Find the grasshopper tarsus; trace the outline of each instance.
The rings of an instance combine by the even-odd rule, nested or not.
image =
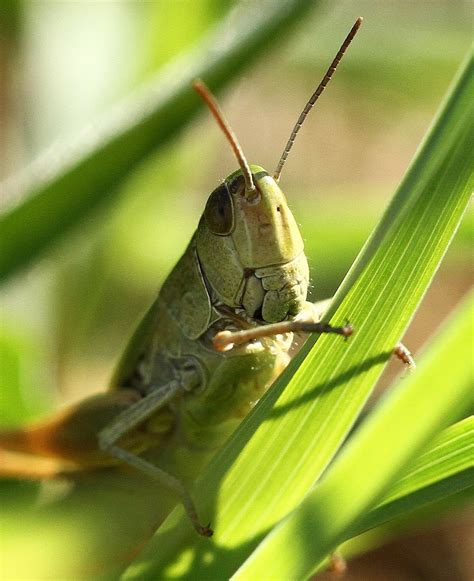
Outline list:
[[[347,319],[344,327],[342,327],[342,336],[343,334],[345,340],[347,340],[349,336],[350,336],[353,334],[354,330],[353,326],[350,323]]]
[[[328,323],[314,322],[301,322],[301,331],[309,333],[314,333],[337,334],[342,336],[346,339],[353,334],[353,326],[346,322],[345,326],[339,327],[334,327]]]
[[[210,523],[207,524],[209,525],[203,526],[204,525],[199,525],[196,529],[199,535],[208,538],[212,537],[214,533],[214,530],[210,527]]]
[[[347,563],[343,556],[338,552],[333,552],[330,557],[329,570],[333,577],[337,577],[339,578],[344,576],[347,571]]]
[[[416,363],[411,353],[407,347],[403,343],[399,342],[393,351],[393,354],[401,361],[402,361],[409,370],[412,371],[416,369]]]

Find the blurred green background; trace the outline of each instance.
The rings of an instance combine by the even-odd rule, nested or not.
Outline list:
[[[326,298],[334,292],[402,177],[471,39],[469,2],[432,1],[419,3],[401,2],[342,2],[313,11],[288,39],[284,39],[224,93],[220,101],[250,160],[272,171],[302,106],[320,79],[356,16],[364,15],[365,24],[328,89],[309,118],[289,158],[281,182],[302,229],[311,266],[314,299]],[[215,123],[204,109],[198,121],[155,158],[148,159],[123,185],[119,202],[86,221],[31,269],[21,272],[2,289],[2,379],[6,422],[22,421],[26,409],[15,400],[22,397],[30,417],[58,404],[104,388],[125,342],[189,240],[210,191],[237,166]],[[232,8],[232,3],[207,0],[150,2],[12,2],[3,14],[3,39],[1,57],[1,177],[11,175],[53,142],[72,135],[148,78],[156,70],[189,47]],[[472,231],[463,226],[407,340],[416,349],[468,288],[470,274],[467,247]]]
[[[327,91],[310,116],[287,162],[281,183],[302,230],[311,267],[313,300],[326,298],[334,292],[391,197],[430,122],[472,38],[472,5],[469,1],[429,0],[414,2],[396,0],[328,3],[313,12],[225,91],[219,100],[249,160],[273,171],[293,125],[356,17],[364,16],[364,25]],[[119,202],[96,213],[28,269],[19,273],[2,287],[0,349],[1,414],[3,424],[19,424],[61,404],[104,389],[121,351],[163,281],[189,241],[210,191],[237,166],[211,116],[203,108],[201,117],[163,151],[149,159],[122,184]],[[165,0],[153,2],[3,2],[0,17],[0,175],[2,179],[18,171],[53,142],[75,134],[194,43],[231,10],[236,3],[213,0]],[[471,285],[472,228],[466,219],[405,341],[416,352]]]

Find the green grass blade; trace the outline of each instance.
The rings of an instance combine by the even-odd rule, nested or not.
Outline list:
[[[362,252],[350,276],[352,285],[345,284],[337,300],[339,307],[332,322],[338,324],[349,318],[357,331],[347,344],[333,336],[322,336],[315,345],[313,339],[249,416],[201,478],[195,492],[197,503],[203,515],[210,518],[217,531],[212,541],[196,539],[188,523],[180,518],[180,509],[174,512],[127,574],[132,577],[228,578],[275,524],[298,505],[313,484],[320,476],[346,437],[384,367],[394,346],[403,334],[441,261],[457,228],[468,203],[471,172],[469,156],[470,128],[468,110],[473,86],[472,65],[471,61],[465,63],[428,137],[383,219]],[[438,161],[431,164],[432,155]]]
[[[299,0],[289,0],[282,3],[260,2],[241,7],[239,13],[234,13],[196,48],[174,62],[134,96],[113,110],[104,119],[85,131],[72,142],[60,144],[38,160],[12,183],[2,186],[3,196],[24,200],[0,219],[0,279],[4,279],[30,262],[101,203],[112,200],[118,193],[116,187],[144,158],[157,148],[165,146],[203,106],[190,87],[192,79],[199,76],[205,79],[215,91],[219,91],[235,77],[269,46],[280,39],[309,9],[318,4]]]
[[[302,579],[311,575],[318,564],[346,538],[357,519],[370,508],[400,471],[441,427],[457,416],[469,398],[472,385],[472,372],[466,361],[470,355],[469,335],[474,311],[474,302],[471,298],[460,310],[426,355],[416,374],[400,382],[397,389],[392,391],[352,439],[323,479],[292,514],[273,530],[236,574],[234,579],[255,579],[263,576]],[[443,372],[448,361],[450,366],[449,383]],[[429,400],[429,414],[426,408]]]
[[[340,304],[347,291],[355,282],[391,228],[398,228],[397,224],[406,219],[400,210],[403,206],[405,214],[410,214],[410,205],[415,204],[418,197],[434,184],[434,176],[441,171],[442,164],[446,162],[448,149],[455,147],[459,135],[463,134],[468,144],[472,141],[474,130],[472,118],[469,113],[471,107],[470,98],[474,90],[472,79],[474,72],[474,58],[471,51],[467,56],[452,84],[452,89],[448,91],[429,129],[419,147],[405,175],[381,220],[367,241],[336,294],[328,313],[332,315]],[[466,180],[466,189],[471,192],[474,184],[472,169],[469,164],[469,158],[466,150],[463,162],[463,172],[461,179]],[[445,187],[450,187],[457,174],[453,171],[451,177],[445,180]]]
[[[474,484],[474,417],[470,416],[443,431],[423,453],[408,468],[402,477],[391,486],[377,506],[373,509],[360,521],[356,525],[353,532],[348,533],[351,537],[401,515],[418,509],[425,504],[440,500],[445,497],[459,492]]]
[[[407,469],[397,481],[391,485],[378,505],[359,520],[346,533],[347,540],[341,545],[340,550],[346,558],[365,552],[380,544],[403,531],[420,525],[426,527],[427,522],[437,521],[449,512],[458,510],[462,507],[471,504],[474,497],[474,417],[471,416],[451,426],[442,432]],[[328,560],[318,566],[318,571],[328,565]]]
[[[366,514],[347,534],[349,538],[338,548],[346,559],[367,552],[404,533],[420,527],[425,529],[454,513],[459,513],[462,509],[472,505],[474,497],[474,477],[473,458],[474,436],[474,419],[469,417],[443,431],[424,452],[388,490],[379,505]],[[329,558],[318,565],[317,571],[329,566]]]

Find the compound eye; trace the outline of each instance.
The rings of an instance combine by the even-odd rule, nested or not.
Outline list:
[[[212,192],[207,202],[204,213],[204,218],[211,232],[214,234],[223,236],[231,233],[234,227],[234,212],[232,199],[225,184],[224,183]]]
[[[245,181],[243,176],[242,175],[238,175],[238,176],[234,178],[229,182],[228,183],[228,188],[230,193],[233,194],[239,194],[243,195],[245,191]]]

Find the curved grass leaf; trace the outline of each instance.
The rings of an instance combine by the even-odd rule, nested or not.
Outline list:
[[[469,417],[444,430],[410,466],[385,494],[380,504],[363,516],[347,534],[348,539],[337,549],[346,559],[366,552],[409,530],[419,527],[425,528],[445,517],[450,513],[455,513],[472,504],[474,497],[474,473],[473,458],[474,436],[474,417]],[[317,571],[322,570],[329,565],[329,558],[318,565]]]
[[[474,417],[471,416],[451,426],[442,432],[424,452],[408,468],[402,477],[395,482],[385,494],[379,504],[366,515],[361,521],[357,523],[356,530],[351,536],[375,527],[402,514],[416,510],[422,506],[466,489],[474,484]]]
[[[329,311],[335,325],[350,319],[357,331],[347,344],[332,335],[310,339],[303,350],[242,425],[204,473],[196,487],[195,496],[203,516],[210,519],[216,531],[212,541],[196,539],[180,509],[175,510],[125,576],[132,578],[229,578],[274,525],[298,505],[323,472],[347,436],[383,369],[393,348],[404,332],[433,277],[466,209],[470,194],[471,169],[469,155],[472,126],[469,120],[470,97],[473,91],[472,62],[469,58],[464,64],[432,128],[384,216],[358,258]],[[301,538],[303,552],[314,553],[314,538]],[[344,485],[357,487],[349,478]],[[426,413],[430,418],[430,408],[427,404]],[[438,430],[443,422],[435,422]]]
[[[269,46],[276,41],[311,8],[320,3],[301,0],[288,0],[284,2],[261,1],[256,3],[243,5],[193,50],[173,62],[145,87],[113,110],[102,120],[85,130],[72,141],[59,144],[31,165],[25,172],[1,187],[3,196],[24,200],[0,218],[0,279],[4,279],[33,260],[101,203],[112,200],[118,193],[116,187],[143,159],[158,147],[162,147],[181,130],[203,106],[191,88],[191,80],[201,76],[218,92]]]
[[[322,480],[291,515],[275,527],[236,574],[235,579],[260,579],[263,573],[269,577],[294,578],[307,578],[321,561],[354,531],[358,520],[377,500],[397,474],[439,428],[449,422],[466,407],[472,384],[472,372],[467,362],[471,347],[466,339],[470,332],[474,303],[472,297],[459,311],[425,356],[416,374],[400,382],[397,388],[390,392],[349,443]],[[426,484],[435,477],[433,461],[438,458],[441,462],[440,442],[436,447],[425,454],[422,464],[418,463],[388,494],[386,504],[424,482]],[[454,452],[458,461],[452,462],[452,457],[443,458],[451,467],[444,473],[454,472],[472,467],[472,461],[467,450],[457,446],[454,439]],[[448,383],[443,372],[447,361],[450,368]],[[379,519],[388,517],[380,506]],[[443,466],[437,466],[438,471],[443,471]],[[314,548],[308,552],[309,544]],[[443,437],[441,444],[446,445]]]

